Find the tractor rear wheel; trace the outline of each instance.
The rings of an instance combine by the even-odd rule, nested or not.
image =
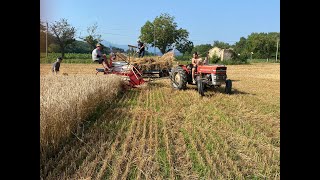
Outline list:
[[[225,88],[225,92],[226,94],[230,94],[231,93],[232,85],[232,81],[229,79],[227,79],[225,83],[226,83]]]
[[[186,89],[187,79],[186,71],[185,70],[184,71],[182,67],[178,66],[174,68],[173,69],[171,72],[171,78],[170,76],[172,87],[179,90],[184,89]]]
[[[197,80],[197,85],[198,91],[201,96],[204,96],[204,82],[200,79]]]

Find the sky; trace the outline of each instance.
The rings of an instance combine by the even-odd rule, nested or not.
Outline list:
[[[40,20],[50,24],[63,18],[67,19],[68,23],[77,29],[76,36],[78,37],[87,35],[87,27],[97,23],[98,27],[97,33],[101,34],[103,40],[108,41],[114,44],[125,45],[131,44],[135,45],[140,33],[141,27],[148,21],[152,21],[163,13],[167,13],[171,16],[173,16],[178,28],[186,29],[189,33],[189,39],[194,45],[207,44],[211,44],[215,41],[220,41],[232,44],[240,40],[241,36],[247,38],[252,32],[280,32],[280,0],[196,0],[156,0],[158,1],[150,0],[87,0],[40,0]]]

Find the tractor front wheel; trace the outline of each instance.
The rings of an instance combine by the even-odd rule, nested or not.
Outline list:
[[[226,94],[230,94],[231,93],[232,85],[232,81],[229,79],[227,79],[225,83],[226,83],[225,88],[225,92]]]
[[[204,82],[199,78],[197,81],[197,85],[198,91],[201,96],[204,96]]]

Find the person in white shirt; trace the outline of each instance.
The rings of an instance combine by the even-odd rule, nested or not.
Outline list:
[[[107,59],[106,55],[101,53],[102,46],[99,42],[96,46],[96,47],[92,52],[92,60],[95,62],[99,62],[97,63],[102,64],[106,71],[107,69],[109,72],[110,68],[108,66]]]

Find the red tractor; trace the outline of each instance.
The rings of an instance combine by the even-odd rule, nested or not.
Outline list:
[[[232,85],[232,81],[229,79],[227,79],[227,75],[226,73],[227,67],[224,65],[211,64],[213,65],[199,65],[197,68],[195,72],[195,76],[197,88],[200,95],[203,96],[206,88],[212,88],[219,87],[223,84],[225,84],[225,93],[230,94],[231,92]],[[179,90],[186,89],[187,82],[188,84],[192,84],[192,64],[187,64],[189,65],[180,65],[172,69],[170,73],[170,76],[172,87]]]

